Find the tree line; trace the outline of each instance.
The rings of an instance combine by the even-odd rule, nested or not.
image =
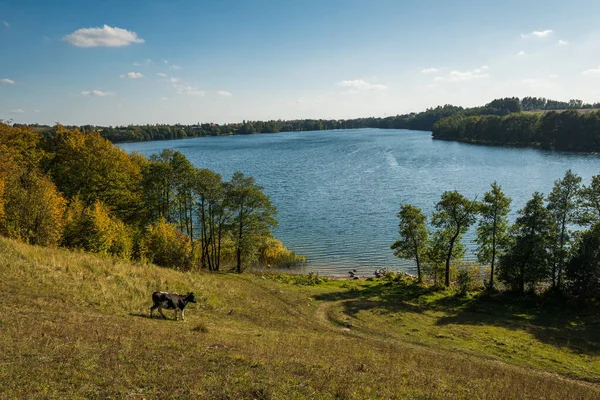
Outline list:
[[[395,116],[348,119],[344,120],[328,119],[311,119],[256,121],[243,121],[239,123],[216,124],[212,123],[200,123],[188,125],[174,124],[136,125],[109,127],[86,125],[78,127],[68,126],[69,130],[76,128],[85,133],[96,132],[113,143],[179,139],[210,136],[219,136],[245,134],[258,134],[288,132],[368,128],[389,129],[402,129],[432,131],[437,122],[447,118],[458,120],[480,116],[495,116],[500,117],[523,111],[544,110],[564,110],[600,108],[600,103],[588,104],[580,100],[572,100],[565,102],[534,97],[516,98],[495,99],[484,106],[467,108],[451,105],[437,106],[418,113],[409,113]],[[47,136],[55,134],[56,127],[33,124],[28,127]],[[448,135],[445,139],[459,140]]]
[[[399,237],[391,246],[397,258],[412,259],[416,263],[418,280],[429,279],[438,285],[450,286],[453,280],[459,283],[468,281],[469,267],[460,265],[465,253],[462,237],[470,227],[476,225],[477,260],[482,264],[489,267],[489,280],[483,282],[488,289],[494,289],[497,279],[506,289],[523,293],[541,288],[568,295],[581,304],[600,301],[600,175],[594,176],[588,186],[583,185],[580,177],[568,170],[562,179],[557,180],[549,196],[536,192],[520,211],[514,223],[510,224],[508,218],[511,208],[511,199],[504,194],[500,186],[495,181],[481,200],[467,198],[456,191],[443,192],[428,225],[426,215],[419,208],[409,204],[401,205],[399,213]]]
[[[466,117],[461,115],[442,119],[435,124],[432,133],[433,138],[438,139],[453,140],[472,143],[510,145],[537,146],[542,148],[569,151],[600,151],[600,111],[579,112],[573,109],[561,112],[552,111],[544,113],[512,113],[503,117],[492,115]]]
[[[147,260],[163,266],[182,269],[205,268],[212,271],[219,271],[223,265],[232,266],[239,272],[248,266],[257,264],[290,265],[305,261],[272,236],[272,230],[277,224],[276,209],[253,177],[236,172],[228,182],[212,170],[195,168],[182,153],[167,150],[147,158],[139,154],[128,154],[95,132],[87,133],[57,125],[52,135],[46,136],[27,127],[13,127],[0,122],[0,234],[34,244],[48,246],[61,246],[131,259]]]

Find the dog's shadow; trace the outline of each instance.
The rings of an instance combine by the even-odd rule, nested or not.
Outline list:
[[[169,317],[164,318],[159,314],[155,314],[151,318],[149,314],[145,313],[129,313],[130,316],[135,317],[154,320],[173,321],[177,321],[173,318],[169,318]]]

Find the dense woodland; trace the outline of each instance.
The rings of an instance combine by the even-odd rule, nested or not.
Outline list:
[[[500,186],[495,182],[481,200],[467,198],[456,191],[443,193],[428,226],[426,217],[420,209],[409,204],[402,205],[399,214],[399,239],[391,246],[396,256],[414,260],[417,266],[418,281],[427,278],[439,285],[449,286],[452,279],[465,293],[480,274],[482,265],[489,266],[489,279],[485,286],[494,290],[496,277],[506,289],[523,293],[547,289],[570,297],[582,305],[600,302],[600,175],[594,176],[588,186],[584,185],[581,178],[569,170],[562,179],[557,180],[551,193],[545,196],[537,191],[521,210],[512,226],[508,220],[511,201],[502,191]],[[465,247],[461,241],[462,237],[472,225],[477,227],[477,257],[480,265],[470,265],[464,262]]]
[[[474,142],[532,145],[537,138],[527,134],[515,133],[522,127],[510,125],[513,119],[498,128],[494,124],[518,113],[523,120],[521,124],[541,119],[543,115],[519,114],[523,111],[583,110],[600,108],[600,103],[587,104],[579,100],[563,102],[534,97],[526,97],[522,99],[514,98],[497,99],[481,107],[466,108],[450,105],[440,106],[418,113],[412,113],[381,118],[362,118],[343,120],[325,120],[321,119],[254,121],[227,124],[201,123],[190,125],[137,125],[110,127],[92,126],[66,127],[72,129],[77,128],[82,132],[99,132],[101,136],[114,143],[191,138],[195,137],[304,131],[369,128],[433,131],[433,138]],[[37,125],[30,125],[32,129],[47,136],[55,134],[56,127]],[[578,133],[574,147],[584,150],[588,148],[588,139],[583,139],[579,136],[589,136],[589,133]],[[472,131],[471,126],[482,119],[492,121],[488,124],[482,123],[478,131]],[[576,126],[573,130],[589,132],[589,125]],[[561,144],[552,142],[546,146],[562,149]],[[549,129],[560,130],[560,125],[545,127]],[[562,124],[558,117],[551,117],[556,119],[555,124]],[[598,137],[598,130],[592,133]],[[564,114],[563,119],[572,114]]]
[[[545,113],[512,113],[502,117],[493,115],[475,116],[465,116],[459,115],[442,119],[436,123],[433,129],[433,137],[437,139],[455,140],[465,142],[487,144],[537,146],[547,149],[553,149],[567,151],[584,151],[593,152],[600,151],[600,111],[593,111],[585,113],[574,110],[569,110],[561,112],[552,111]]]
[[[34,244],[46,246],[61,246],[130,259],[146,260],[160,265],[184,270],[205,268],[216,272],[223,266],[234,267],[239,273],[247,266],[258,264],[289,265],[305,260],[288,250],[271,235],[271,229],[276,226],[276,209],[253,179],[238,172],[227,182],[220,175],[208,169],[197,169],[180,153],[167,150],[148,159],[138,154],[128,154],[97,133],[85,133],[56,126],[52,136],[45,136],[27,127],[13,127],[0,122],[0,234]]]

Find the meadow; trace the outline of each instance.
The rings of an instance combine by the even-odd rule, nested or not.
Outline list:
[[[127,399],[190,398],[233,399],[371,399],[375,398],[448,399],[592,399],[600,397],[600,320],[597,313],[575,310],[553,297],[521,297],[473,292],[461,297],[451,290],[439,291],[404,278],[368,280],[332,280],[315,276],[291,276],[274,272],[234,273],[183,272],[80,252],[32,246],[0,237],[0,398],[91,399],[123,398]],[[150,296],[155,289],[178,293],[195,292],[199,302],[186,308],[186,321],[149,319]]]

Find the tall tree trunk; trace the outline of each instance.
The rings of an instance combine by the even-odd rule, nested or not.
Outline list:
[[[241,260],[241,247],[243,236],[243,220],[244,216],[243,211],[243,200],[242,200],[240,208],[239,221],[239,228],[237,246],[237,264],[236,269],[238,273],[242,273],[241,267],[242,269]]]
[[[205,203],[205,199],[206,198],[202,197],[200,206],[201,220],[201,228],[202,246],[201,253],[202,251],[201,260],[202,269],[206,268],[207,261],[206,258],[207,236],[206,235],[206,226]]]
[[[421,278],[421,274],[420,261],[419,256],[418,245],[416,241],[414,234],[413,236],[413,245],[415,249],[415,258],[417,266],[417,273],[418,281],[420,284],[422,280]]]
[[[492,249],[491,268],[490,277],[489,288],[493,290],[494,280],[494,271],[496,252],[496,241],[497,219],[497,215],[494,215],[494,219],[492,237]]]
[[[460,227],[458,227],[455,234],[451,240],[450,242],[449,251],[447,255],[446,261],[445,276],[445,286],[448,287],[450,286],[450,264],[452,256],[453,248],[456,240],[460,232]]]

